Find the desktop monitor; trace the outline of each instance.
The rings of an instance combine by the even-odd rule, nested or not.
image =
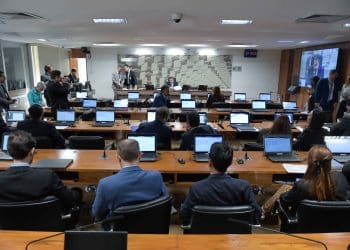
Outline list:
[[[75,112],[70,110],[64,111],[66,110],[58,110],[57,112],[57,116],[56,120],[59,121],[70,122],[74,122],[75,120]]]
[[[140,99],[140,93],[138,92],[128,92],[128,100],[136,100]]]
[[[260,100],[271,101],[271,94],[269,93],[261,93],[260,92],[259,97]]]

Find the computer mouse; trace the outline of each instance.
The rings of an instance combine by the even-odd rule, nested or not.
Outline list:
[[[187,162],[182,158],[178,158],[177,160],[180,164],[184,164]]]
[[[238,164],[244,164],[244,160],[241,158],[237,158],[236,161]]]

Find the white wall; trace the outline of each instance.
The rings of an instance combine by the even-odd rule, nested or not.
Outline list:
[[[52,66],[54,70],[55,69],[59,70],[62,72],[62,76],[64,75],[68,75],[69,73],[69,62],[68,49],[46,46],[39,45],[38,48],[38,55],[40,71],[40,75],[44,73],[44,66],[48,64]]]
[[[278,88],[279,73],[280,69],[281,50],[258,50],[257,58],[244,58],[244,50],[238,50],[233,52],[232,61],[232,67],[238,66],[242,66],[242,72],[237,72],[233,71],[231,78],[231,88],[233,92],[247,92],[247,98],[251,98],[253,99],[257,98],[260,92],[277,92]]]

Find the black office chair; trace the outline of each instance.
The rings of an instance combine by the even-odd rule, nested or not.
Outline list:
[[[145,234],[168,234],[169,232],[170,217],[172,202],[172,196],[165,196],[157,199],[139,204],[133,205],[123,206],[118,208],[113,211],[113,216],[122,217],[112,222],[114,231],[127,231],[128,233]]]
[[[259,143],[253,142],[247,142],[249,143],[245,143],[243,149],[245,151],[263,151],[264,149],[263,145]]]
[[[291,215],[288,210],[284,208],[278,200],[277,205],[277,210],[281,220],[281,231],[291,233],[320,233],[343,232],[350,232],[350,201],[322,201],[304,200],[298,205],[297,209],[296,216]]]
[[[50,138],[46,136],[38,136],[34,137],[34,138],[36,142],[36,148],[39,149],[50,149],[54,148],[52,144],[52,142]]]
[[[69,142],[69,148],[74,149],[94,149],[98,150],[99,149],[103,150],[105,147],[105,143],[103,137],[99,136],[71,136],[68,138]]]
[[[49,196],[41,200],[26,202],[12,202],[0,203],[0,229],[13,230],[22,230],[45,231],[61,231],[65,230],[65,221],[69,220],[71,216],[70,214],[66,215],[62,215],[63,213],[62,208],[61,201],[56,198],[57,197]]]
[[[208,85],[199,85],[198,87],[198,91],[202,91],[206,92],[208,89]]]
[[[145,84],[145,89],[148,90],[154,90],[155,89],[153,84]]]
[[[240,222],[230,221],[230,218],[246,222],[253,224],[255,219],[255,211],[253,207],[248,205],[246,206],[196,206],[192,208],[192,216],[190,225],[182,226],[185,234],[251,234],[251,227]]]
[[[213,102],[211,106],[211,108],[220,108],[229,109],[231,108],[231,104],[230,103],[222,102]]]

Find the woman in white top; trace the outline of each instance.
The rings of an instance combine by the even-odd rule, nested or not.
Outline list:
[[[343,117],[344,112],[346,112],[346,103],[349,99],[350,101],[350,76],[348,76],[347,80],[343,85],[340,95],[339,106],[337,114],[337,118],[339,118]]]

